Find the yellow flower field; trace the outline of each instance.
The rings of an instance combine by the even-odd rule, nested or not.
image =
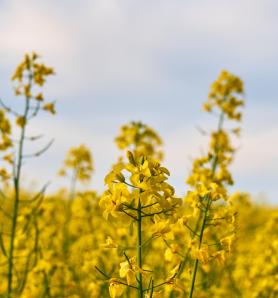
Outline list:
[[[165,168],[163,161],[163,143],[158,133],[144,122],[129,122],[123,125],[115,139],[115,144],[123,153],[115,160],[111,160],[111,169],[103,179],[106,188],[103,192],[96,189],[79,190],[80,184],[90,181],[94,169],[93,154],[85,144],[74,146],[69,150],[62,166],[57,165],[57,170],[65,179],[65,187],[55,193],[50,193],[44,184],[39,192],[22,187],[22,168],[28,159],[47,154],[52,141],[31,154],[26,154],[26,143],[36,142],[39,136],[30,137],[29,131],[34,119],[47,112],[51,118],[56,114],[55,101],[44,97],[48,77],[55,74],[54,69],[45,65],[37,53],[26,54],[12,76],[16,100],[21,102],[23,109],[14,109],[1,97],[0,122],[1,184],[0,195],[0,297],[47,298],[65,297],[78,298],[119,297],[158,298],[191,297],[200,298],[206,297],[225,298],[278,298],[278,211],[276,207],[256,203],[249,194],[240,190],[231,193],[230,187],[235,183],[230,168],[234,160],[236,151],[233,140],[240,137],[241,121],[244,116],[244,84],[240,78],[226,70],[222,71],[210,87],[202,108],[208,117],[215,117],[215,129],[204,136],[208,141],[209,147],[192,162],[191,172],[184,182],[184,197],[176,197],[175,188],[167,179],[175,169]]]

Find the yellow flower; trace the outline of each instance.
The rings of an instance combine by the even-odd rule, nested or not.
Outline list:
[[[4,168],[0,168],[0,176],[2,180],[2,181],[6,180],[10,178],[10,176],[6,169]]]
[[[42,93],[38,93],[35,98],[37,101],[43,101],[44,97],[43,99],[43,94]]]
[[[25,117],[23,116],[18,116],[16,119],[16,123],[19,127],[23,128],[26,124],[27,122]]]
[[[158,135],[153,129],[146,125],[140,122],[132,122],[128,124],[123,126],[122,125],[119,136],[115,139],[116,143],[120,149],[130,149],[134,146],[134,154],[140,156],[144,155],[152,158],[156,160],[161,161],[163,156],[160,146],[162,145],[162,141]]]
[[[225,251],[223,250],[219,250],[221,251],[217,251],[213,256],[214,259],[221,265],[223,265],[224,264],[226,259],[225,255]]]
[[[136,273],[139,272],[136,268],[137,268],[136,264],[135,263],[135,258],[130,258],[129,261],[127,261],[120,263],[120,269],[119,274],[121,278],[126,278],[128,286],[136,282]]]
[[[8,163],[13,164],[14,160],[14,154],[10,153],[12,154],[8,154],[3,157],[3,160],[7,161]]]
[[[89,149],[83,144],[76,147],[71,148],[67,154],[64,163],[63,167],[59,170],[60,175],[65,176],[69,170],[73,172],[76,179],[81,182],[88,182],[91,178],[91,177],[93,170],[93,160],[92,155]]]
[[[43,107],[44,110],[49,112],[54,115],[55,114],[56,114],[55,106],[54,103],[46,103]]]
[[[111,279],[110,278],[109,287],[109,293],[111,298],[113,298],[120,297],[124,292],[124,286],[117,281],[117,279],[113,279],[115,278]]]
[[[193,253],[194,258],[198,259],[199,261],[203,263],[207,263],[209,259],[209,255],[208,250],[206,247],[201,247],[203,248],[197,249]]]
[[[212,84],[210,88],[210,92],[208,98],[208,102],[204,104],[204,109],[209,112],[216,107],[222,111],[228,118],[237,121],[241,121],[241,113],[237,109],[243,106],[245,101],[241,98],[244,90],[243,83],[239,78],[225,70],[223,70],[220,74],[217,80]]]
[[[158,215],[154,215],[154,223],[153,227],[154,231],[152,235],[154,236],[152,237],[160,237],[168,239],[172,239],[173,237],[169,220],[165,220],[161,219]]]
[[[31,88],[30,84],[28,84],[24,86],[24,95],[28,98],[32,97],[31,96]]]
[[[231,235],[221,239],[220,241],[221,245],[227,248],[228,252],[232,251],[231,250],[232,243],[234,242],[235,238],[235,234],[233,234]]]
[[[105,244],[101,245],[105,248],[117,248],[118,246],[118,245],[111,237],[107,237],[106,240]]]

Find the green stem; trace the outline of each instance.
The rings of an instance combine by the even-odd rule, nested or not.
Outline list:
[[[43,297],[50,298],[51,296],[50,292],[49,281],[46,273],[44,272],[43,271],[44,281],[44,292]]]
[[[74,199],[76,191],[77,175],[78,169],[74,169],[72,174],[70,186],[69,200],[72,201]]]
[[[177,275],[178,279],[180,277],[183,272],[186,265],[189,259],[190,253],[190,248],[188,248],[186,253],[181,263],[180,269]],[[192,234],[192,238],[190,239],[194,239],[198,230],[199,225],[201,221],[201,214],[200,212],[198,219],[196,223],[193,231],[195,232]]]
[[[201,228],[200,236],[199,240],[199,244],[198,248],[200,249],[202,245],[202,243],[204,232],[206,226],[207,218],[207,214],[210,208],[210,206],[212,202],[209,196],[206,196],[207,202],[207,203],[203,220]],[[194,289],[197,273],[199,261],[198,259],[195,259],[193,272],[192,274],[191,285],[190,289],[189,298],[192,298],[193,296]]]
[[[214,177],[217,167],[218,163],[218,156],[219,150],[219,146],[217,143],[216,145],[214,157],[212,164],[212,176]],[[224,120],[224,114],[223,111],[220,115],[218,124],[218,128],[217,132],[219,133],[222,129]]]
[[[177,276],[180,277],[184,270],[185,266],[187,263],[189,259],[189,257],[190,249],[188,249],[182,261],[180,271],[179,271]],[[218,162],[218,158],[217,155],[219,154],[215,154],[212,164],[212,173],[213,177],[214,177],[217,167]],[[221,113],[219,118],[218,127],[218,132],[220,132],[222,128],[224,120],[224,113]],[[192,238],[193,239],[194,239],[197,232],[198,232],[198,228],[201,221],[201,213],[197,220]],[[195,270],[195,265],[194,268]],[[197,266],[198,268],[198,265]]]
[[[74,170],[72,174],[70,186],[70,190],[68,200],[65,201],[65,221],[63,227],[63,242],[62,246],[63,248],[63,252],[64,256],[68,257],[68,252],[70,236],[68,227],[72,217],[72,210],[71,212],[72,205],[75,195],[76,186],[77,180],[77,170]]]
[[[199,246],[198,248],[200,249],[202,245],[204,231],[206,226],[207,220],[207,214],[211,206],[212,202],[211,198],[208,196],[204,197],[207,199],[207,203],[201,228],[200,236],[199,241]],[[191,282],[190,290],[189,294],[189,298],[193,297],[194,288],[195,284],[199,262],[199,260],[195,258],[194,264]],[[212,163],[212,179],[215,175],[215,173],[217,169],[218,163],[219,146],[220,145],[216,144],[214,157]],[[218,123],[218,127],[217,131],[218,133],[222,130],[224,119],[224,114],[225,113],[221,112]]]
[[[21,130],[21,132],[18,150],[18,159],[14,175],[14,185],[15,195],[13,209],[12,222],[9,251],[8,266],[8,281],[7,298],[11,298],[12,296],[13,270],[14,272],[14,244],[15,240],[17,223],[19,207],[20,193],[20,181],[22,164],[23,152],[24,143],[26,130],[26,123],[29,110],[30,106],[30,99],[31,98],[27,97],[25,103],[25,108],[23,116],[24,118],[24,124]],[[32,77],[29,77],[29,81],[31,82]]]
[[[142,205],[141,207],[140,197],[139,199],[137,211],[137,265],[141,271],[142,265],[142,220],[141,211]],[[138,298],[143,298],[143,288],[142,273],[140,272],[139,271],[137,275],[138,291]]]

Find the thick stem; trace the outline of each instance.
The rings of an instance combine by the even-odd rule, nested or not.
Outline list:
[[[139,268],[140,271],[142,267],[142,221],[141,210],[141,206],[140,197],[139,199],[137,211],[137,265]],[[143,288],[142,273],[140,272],[139,271],[137,275],[138,293],[138,298],[143,298]]]

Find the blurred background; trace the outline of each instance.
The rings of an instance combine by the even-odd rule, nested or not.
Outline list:
[[[201,111],[201,105],[206,99],[209,86],[223,68],[241,77],[245,83],[246,99],[243,121],[243,132],[237,144],[238,151],[232,169],[235,181],[235,189],[252,193],[254,199],[278,204],[278,90],[278,2],[274,0],[203,0],[197,1],[185,0],[139,0],[81,0],[77,1],[67,0],[54,1],[32,0],[0,0],[0,96],[7,104],[16,106],[19,100],[14,98],[10,77],[25,52],[35,51],[41,54],[45,63],[55,68],[57,75],[49,79],[45,89],[46,98],[57,100],[57,116],[44,115],[38,118],[33,128],[34,133],[43,133],[45,137],[38,146],[45,144],[51,137],[55,138],[55,143],[47,153],[38,159],[30,160],[25,166],[25,183],[27,187],[36,181],[42,183],[51,179],[50,190],[54,190],[66,183],[56,175],[69,148],[83,143],[89,146],[93,153],[95,171],[91,187],[100,191],[104,188],[103,178],[117,158],[119,152],[113,141],[121,125],[133,120],[140,120],[154,128],[164,140],[165,163],[171,172],[171,182],[177,190],[177,195],[181,196],[188,190],[184,181],[191,167],[192,158],[197,157],[207,143],[207,137],[201,134],[197,128],[208,130],[216,126],[216,118]]]

